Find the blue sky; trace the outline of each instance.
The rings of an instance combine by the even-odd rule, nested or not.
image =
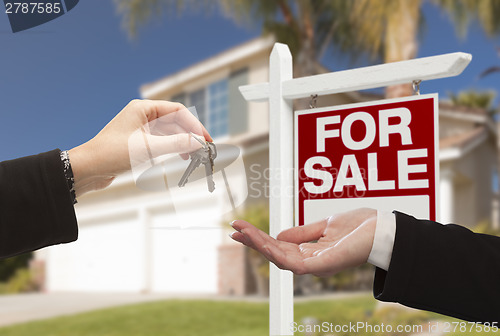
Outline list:
[[[0,81],[0,143],[0,161],[37,153],[55,148],[68,149],[81,144],[96,134],[129,100],[139,97],[139,87],[143,84],[160,78],[259,35],[261,31],[238,26],[219,15],[208,16],[195,14],[153,22],[142,29],[135,42],[129,39],[121,26],[121,21],[111,0],[86,0],[80,2],[72,11],[51,22],[24,32],[12,34],[6,14],[0,12],[0,59],[2,66]],[[477,26],[472,26],[465,40],[457,39],[449,19],[432,6],[426,4],[424,11],[427,21],[427,27],[420,45],[419,57],[462,51],[473,54],[473,61],[460,77],[424,82],[421,87],[422,93],[439,92],[443,97],[447,92],[471,88],[483,88],[500,89],[500,73],[477,81],[476,76],[490,65],[500,65],[495,48],[500,46],[500,38],[488,39]],[[326,60],[327,65],[338,71],[353,66],[330,58]]]

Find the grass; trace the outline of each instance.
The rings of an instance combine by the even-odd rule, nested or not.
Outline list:
[[[229,336],[268,336],[268,303],[262,303],[209,301],[185,300],[167,300],[157,302],[132,305],[95,311],[91,312],[16,325],[0,328],[0,335],[5,336],[92,336],[144,336],[155,335],[196,336],[206,335]],[[295,315],[297,322],[308,316],[313,316],[319,320],[333,322],[348,318],[356,320],[364,315],[367,309],[372,310],[375,304],[374,300],[368,296],[364,296],[347,300],[325,301],[317,301],[295,304]]]
[[[114,336],[168,335],[183,336],[217,335],[223,336],[228,335],[240,336],[255,335],[266,335],[267,317],[265,304],[257,304],[237,302],[228,302],[170,300],[164,301],[126,306],[95,311],[91,312],[16,325],[0,329],[0,335],[5,336],[25,335],[84,336],[95,336],[99,335]]]
[[[0,336],[153,336],[159,335],[172,336],[268,336],[268,303],[263,303],[193,300],[168,300],[162,301],[125,306],[100,310],[74,315],[61,317],[0,328]],[[385,315],[373,314],[376,302],[370,295],[342,299],[313,301],[296,303],[294,309],[295,319],[300,325],[305,317],[313,317],[318,323],[325,322],[341,325],[363,321],[374,324],[394,319],[394,312]],[[414,316],[403,316],[404,320],[397,322],[412,321],[406,323],[413,324],[429,319],[436,319],[439,315],[419,312]],[[349,333],[336,333],[340,335],[349,335]],[[354,335],[365,335],[363,332]]]

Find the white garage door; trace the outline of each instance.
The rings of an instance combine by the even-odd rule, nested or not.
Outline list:
[[[221,235],[219,209],[215,207],[192,208],[196,213],[191,214],[204,223],[197,228],[180,228],[174,223],[177,219],[174,214],[161,213],[152,215],[151,222],[152,226],[151,230],[152,252],[152,275],[151,282],[152,290],[156,292],[201,293],[217,293],[218,270],[217,249],[221,242]]]
[[[54,291],[140,291],[145,288],[145,230],[141,226],[137,216],[133,215],[123,215],[119,218],[100,219],[95,221],[79,223],[79,239],[73,243],[50,247],[47,256],[47,290]]]

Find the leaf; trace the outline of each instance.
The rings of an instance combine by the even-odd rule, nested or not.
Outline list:
[[[480,73],[478,77],[479,79],[484,78],[484,77],[496,72],[500,72],[500,67],[498,66],[494,66],[487,68],[487,69]]]

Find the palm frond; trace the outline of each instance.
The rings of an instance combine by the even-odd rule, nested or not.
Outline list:
[[[486,91],[468,90],[466,91],[462,91],[457,94],[453,93],[447,93],[453,105],[474,108],[480,108],[488,110],[491,110],[496,94],[494,91]]]
[[[478,79],[481,79],[493,73],[500,72],[500,66],[493,66],[491,67],[490,67],[485,70],[478,75]]]
[[[137,35],[138,29],[150,20],[154,18],[159,18],[165,15],[170,16],[183,14],[186,10],[200,11],[198,12],[210,13],[216,8],[217,2],[208,0],[114,0],[119,14],[123,16],[122,23],[124,29],[128,32],[129,36],[134,37]]]

